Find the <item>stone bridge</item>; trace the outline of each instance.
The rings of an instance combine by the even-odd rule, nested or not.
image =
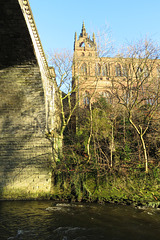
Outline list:
[[[58,117],[56,105],[56,87],[55,80],[48,66],[42,46],[28,0],[1,0],[0,15],[0,199],[25,199],[48,198],[51,193],[52,172],[53,156],[51,144],[45,137],[45,133],[52,130],[56,131],[58,127]]]

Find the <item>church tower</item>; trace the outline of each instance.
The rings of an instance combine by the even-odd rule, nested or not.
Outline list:
[[[83,21],[82,28],[82,29],[78,39],[77,38],[77,33],[75,33],[74,46],[74,59],[79,60],[85,61],[89,60],[90,57],[95,58],[97,55],[97,46],[95,40],[95,34],[93,33],[92,41],[89,35],[89,38],[84,24],[84,22]]]
[[[79,106],[86,105],[88,101],[86,96],[91,93],[92,93],[92,91],[95,87],[96,65],[97,60],[98,61],[97,51],[97,47],[95,39],[95,35],[93,32],[92,40],[88,34],[87,34],[84,22],[83,21],[81,32],[79,36],[79,38],[77,38],[77,33],[75,33],[74,47],[73,66],[72,72],[73,80],[73,85],[76,89],[76,102],[78,99],[79,103]]]
[[[88,57],[86,56],[95,56],[96,52],[97,52],[97,48],[95,40],[95,34],[93,33],[92,41],[89,35],[89,38],[88,35],[86,31],[84,22],[83,21],[82,28],[82,29],[78,39],[77,38],[77,33],[75,33],[74,50],[74,54],[75,52],[76,57],[84,56]]]

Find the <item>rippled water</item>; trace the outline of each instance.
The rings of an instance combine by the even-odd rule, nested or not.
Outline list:
[[[110,204],[105,205],[91,204],[69,204],[57,203],[50,201],[20,201],[14,202],[0,202],[0,239],[11,240],[17,239],[26,240],[81,240],[123,240],[144,240],[160,240],[160,211],[151,209],[143,210],[138,209],[128,206],[118,206]]]

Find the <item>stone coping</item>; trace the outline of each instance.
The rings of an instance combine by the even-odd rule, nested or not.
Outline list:
[[[33,45],[35,49],[37,60],[41,62],[41,65],[43,69],[43,73],[49,78],[51,78],[50,72],[49,70],[48,63],[46,59],[46,58],[42,45],[38,32],[36,25],[31,8],[29,2],[29,0],[18,0],[27,25],[32,39]]]

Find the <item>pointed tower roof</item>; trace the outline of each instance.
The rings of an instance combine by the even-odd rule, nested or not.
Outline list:
[[[94,44],[95,42],[95,35],[93,31],[93,37],[92,37]]]
[[[85,25],[83,20],[82,29],[86,30],[85,29]]]
[[[84,22],[83,20],[82,28],[80,36],[83,37],[87,36],[87,35]]]
[[[75,41],[77,41],[77,33],[75,31]]]
[[[74,51],[77,51],[78,49],[79,52],[84,51],[97,51],[97,47],[94,32],[93,35],[93,39],[91,39],[90,35],[87,34],[85,26],[84,21],[83,22],[81,32],[79,36],[79,38],[77,38],[77,34],[75,32],[74,47]]]

